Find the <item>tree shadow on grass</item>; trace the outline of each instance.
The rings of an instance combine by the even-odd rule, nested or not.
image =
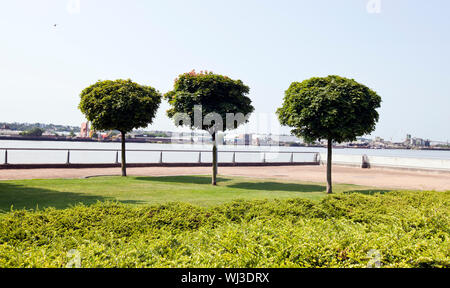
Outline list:
[[[232,188],[253,190],[270,191],[277,191],[300,192],[324,192],[326,188],[321,185],[298,184],[292,183],[270,182],[240,182],[232,184],[226,186]],[[160,182],[178,183],[185,184],[211,184],[211,177],[207,176],[164,176],[162,177],[136,177],[137,180]],[[216,182],[224,182],[231,180],[227,178],[218,177]]]
[[[272,182],[241,182],[227,186],[231,188],[246,189],[252,190],[275,191],[299,192],[324,192],[326,189],[326,187],[321,185],[303,184],[290,183]]]
[[[363,190],[356,190],[346,191],[342,193],[345,194],[358,194],[371,195],[380,194],[384,194],[388,192],[390,192],[390,190],[378,189],[365,189]]]
[[[158,182],[181,183],[184,184],[211,184],[211,177],[205,176],[165,176],[161,177],[136,177],[137,180],[151,181]],[[216,179],[216,183],[229,181],[231,179],[219,177]]]
[[[81,203],[87,205],[94,204],[99,201],[103,202],[106,201],[115,201],[123,203],[136,204],[142,203],[141,201],[129,200],[120,201],[113,198],[73,192],[63,192],[41,188],[29,187],[23,185],[7,183],[0,183],[0,213],[4,213],[10,211],[12,205],[14,209],[35,209],[37,208],[42,209],[52,207],[58,209],[64,209]]]

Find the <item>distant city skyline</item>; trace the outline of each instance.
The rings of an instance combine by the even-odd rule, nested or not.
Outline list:
[[[393,1],[379,0],[380,7],[367,8],[367,0],[332,1],[214,1],[83,1],[5,1],[0,12],[0,28],[2,39],[0,50],[0,78],[2,82],[0,113],[0,122],[37,122],[80,126],[85,119],[77,107],[81,90],[99,79],[129,78],[141,84],[152,86],[164,93],[171,89],[175,78],[180,74],[192,70],[206,70],[240,79],[250,87],[250,96],[255,107],[255,115],[251,117],[247,132],[289,134],[290,128],[280,128],[274,113],[281,104],[285,91],[293,81],[300,81],[316,76],[339,75],[354,79],[376,91],[383,99],[379,123],[370,138],[380,137],[390,141],[403,141],[407,134],[420,138],[446,142],[450,140],[450,87],[445,84],[450,82],[450,36],[449,1]],[[155,120],[148,130],[173,131],[178,130],[165,115],[168,105],[163,101]]]
[[[20,135],[20,132],[30,131],[34,127],[41,128],[45,135],[49,136],[51,135],[66,136],[70,135],[84,137],[91,137],[90,131],[91,129],[89,122],[82,122],[81,125],[76,126],[62,124],[48,123],[37,123],[0,122],[0,136],[11,136]],[[390,142],[394,142],[394,144],[405,143],[420,143],[420,146],[425,146],[424,143],[444,144],[448,145],[450,142],[435,139],[423,138],[409,134],[406,134],[404,139],[397,141],[388,140],[378,136],[373,137],[370,135],[358,136],[356,141],[343,142],[343,144],[352,142],[357,144],[360,140],[384,143]],[[128,133],[130,136],[148,133],[170,133],[167,135],[174,134],[171,136],[160,136],[164,138],[165,137],[180,136],[185,137],[189,135],[204,135],[208,138],[210,137],[209,132],[202,130],[192,130],[186,127],[182,128],[176,127],[176,131],[172,130],[162,130],[148,129],[149,127],[145,128],[138,128]],[[277,133],[257,133],[242,129],[236,129],[234,130],[228,130],[222,133],[228,137],[233,137],[246,134],[261,137],[270,137],[271,135],[277,137],[286,137],[295,138],[303,142],[302,137],[298,137],[289,133],[284,133],[282,130]],[[327,139],[321,139],[320,143]],[[109,131],[98,131],[101,132],[111,132]],[[103,133],[104,135],[108,135],[108,133]]]

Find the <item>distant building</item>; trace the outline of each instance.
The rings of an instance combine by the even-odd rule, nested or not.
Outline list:
[[[407,134],[406,136],[406,140],[404,141],[405,145],[412,145],[412,141],[411,141],[412,139],[411,134]]]
[[[42,136],[55,136],[55,132],[51,131],[44,131],[42,134]]]
[[[380,137],[376,137],[375,140],[375,142],[382,143],[384,142],[384,139]]]
[[[248,146],[251,145],[252,145],[252,134],[245,134],[243,135],[244,141],[244,145]]]
[[[225,143],[224,138],[224,134],[222,133],[217,133],[216,136],[216,144],[219,145],[223,145]]]
[[[281,143],[297,143],[299,144],[303,142],[302,139],[299,138],[295,136],[291,135],[279,135],[278,137],[278,141]]]
[[[81,122],[80,137],[84,138],[88,138],[90,135],[89,123],[87,122],[83,122],[82,124]]]
[[[9,136],[16,136],[20,135],[21,131],[12,130],[4,129],[0,129],[0,135]]]
[[[252,134],[239,134],[235,139],[235,144],[241,145],[245,145],[247,146],[252,145]]]
[[[251,134],[238,134],[240,135],[234,134],[226,134],[225,136],[224,134],[223,142],[227,144],[236,145],[252,145],[253,137],[253,135]]]
[[[420,138],[412,138],[411,141],[411,145],[415,146],[419,146],[420,147],[425,146],[425,140]]]

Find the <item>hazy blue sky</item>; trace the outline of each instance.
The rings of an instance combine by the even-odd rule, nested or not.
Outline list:
[[[382,13],[368,13],[367,6],[368,0],[337,0],[284,1],[238,0],[216,1],[212,0],[144,1],[81,0],[79,13],[74,5],[67,9],[68,0],[40,1],[0,0],[0,74],[1,88],[0,121],[38,122],[79,125],[84,119],[77,108],[80,90],[100,79],[130,78],[139,83],[153,86],[163,93],[170,90],[177,75],[192,70],[209,70],[243,80],[251,89],[250,96],[258,113],[273,113],[281,104],[284,92],[292,81],[299,81],[315,76],[335,74],[354,79],[376,90],[383,100],[377,130],[371,135],[401,141],[407,132],[419,137],[450,141],[450,16],[450,0],[380,0]],[[163,103],[151,129],[165,130],[173,127],[165,115],[167,104]],[[257,124],[258,131],[264,130],[264,125]]]

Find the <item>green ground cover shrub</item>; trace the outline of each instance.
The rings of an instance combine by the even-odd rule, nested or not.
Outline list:
[[[89,206],[80,205],[61,210],[49,208],[36,211],[17,210],[0,215],[0,267],[65,267],[70,260],[69,250],[75,249],[79,253],[82,267],[366,267],[371,258],[369,252],[374,249],[380,254],[382,267],[450,267],[450,220],[449,216],[450,192],[418,192],[399,191],[384,194],[366,195],[355,193],[330,196],[318,201],[304,199],[276,200],[235,201],[212,207],[202,207],[184,203],[176,203],[136,206],[117,203],[99,203]]]

